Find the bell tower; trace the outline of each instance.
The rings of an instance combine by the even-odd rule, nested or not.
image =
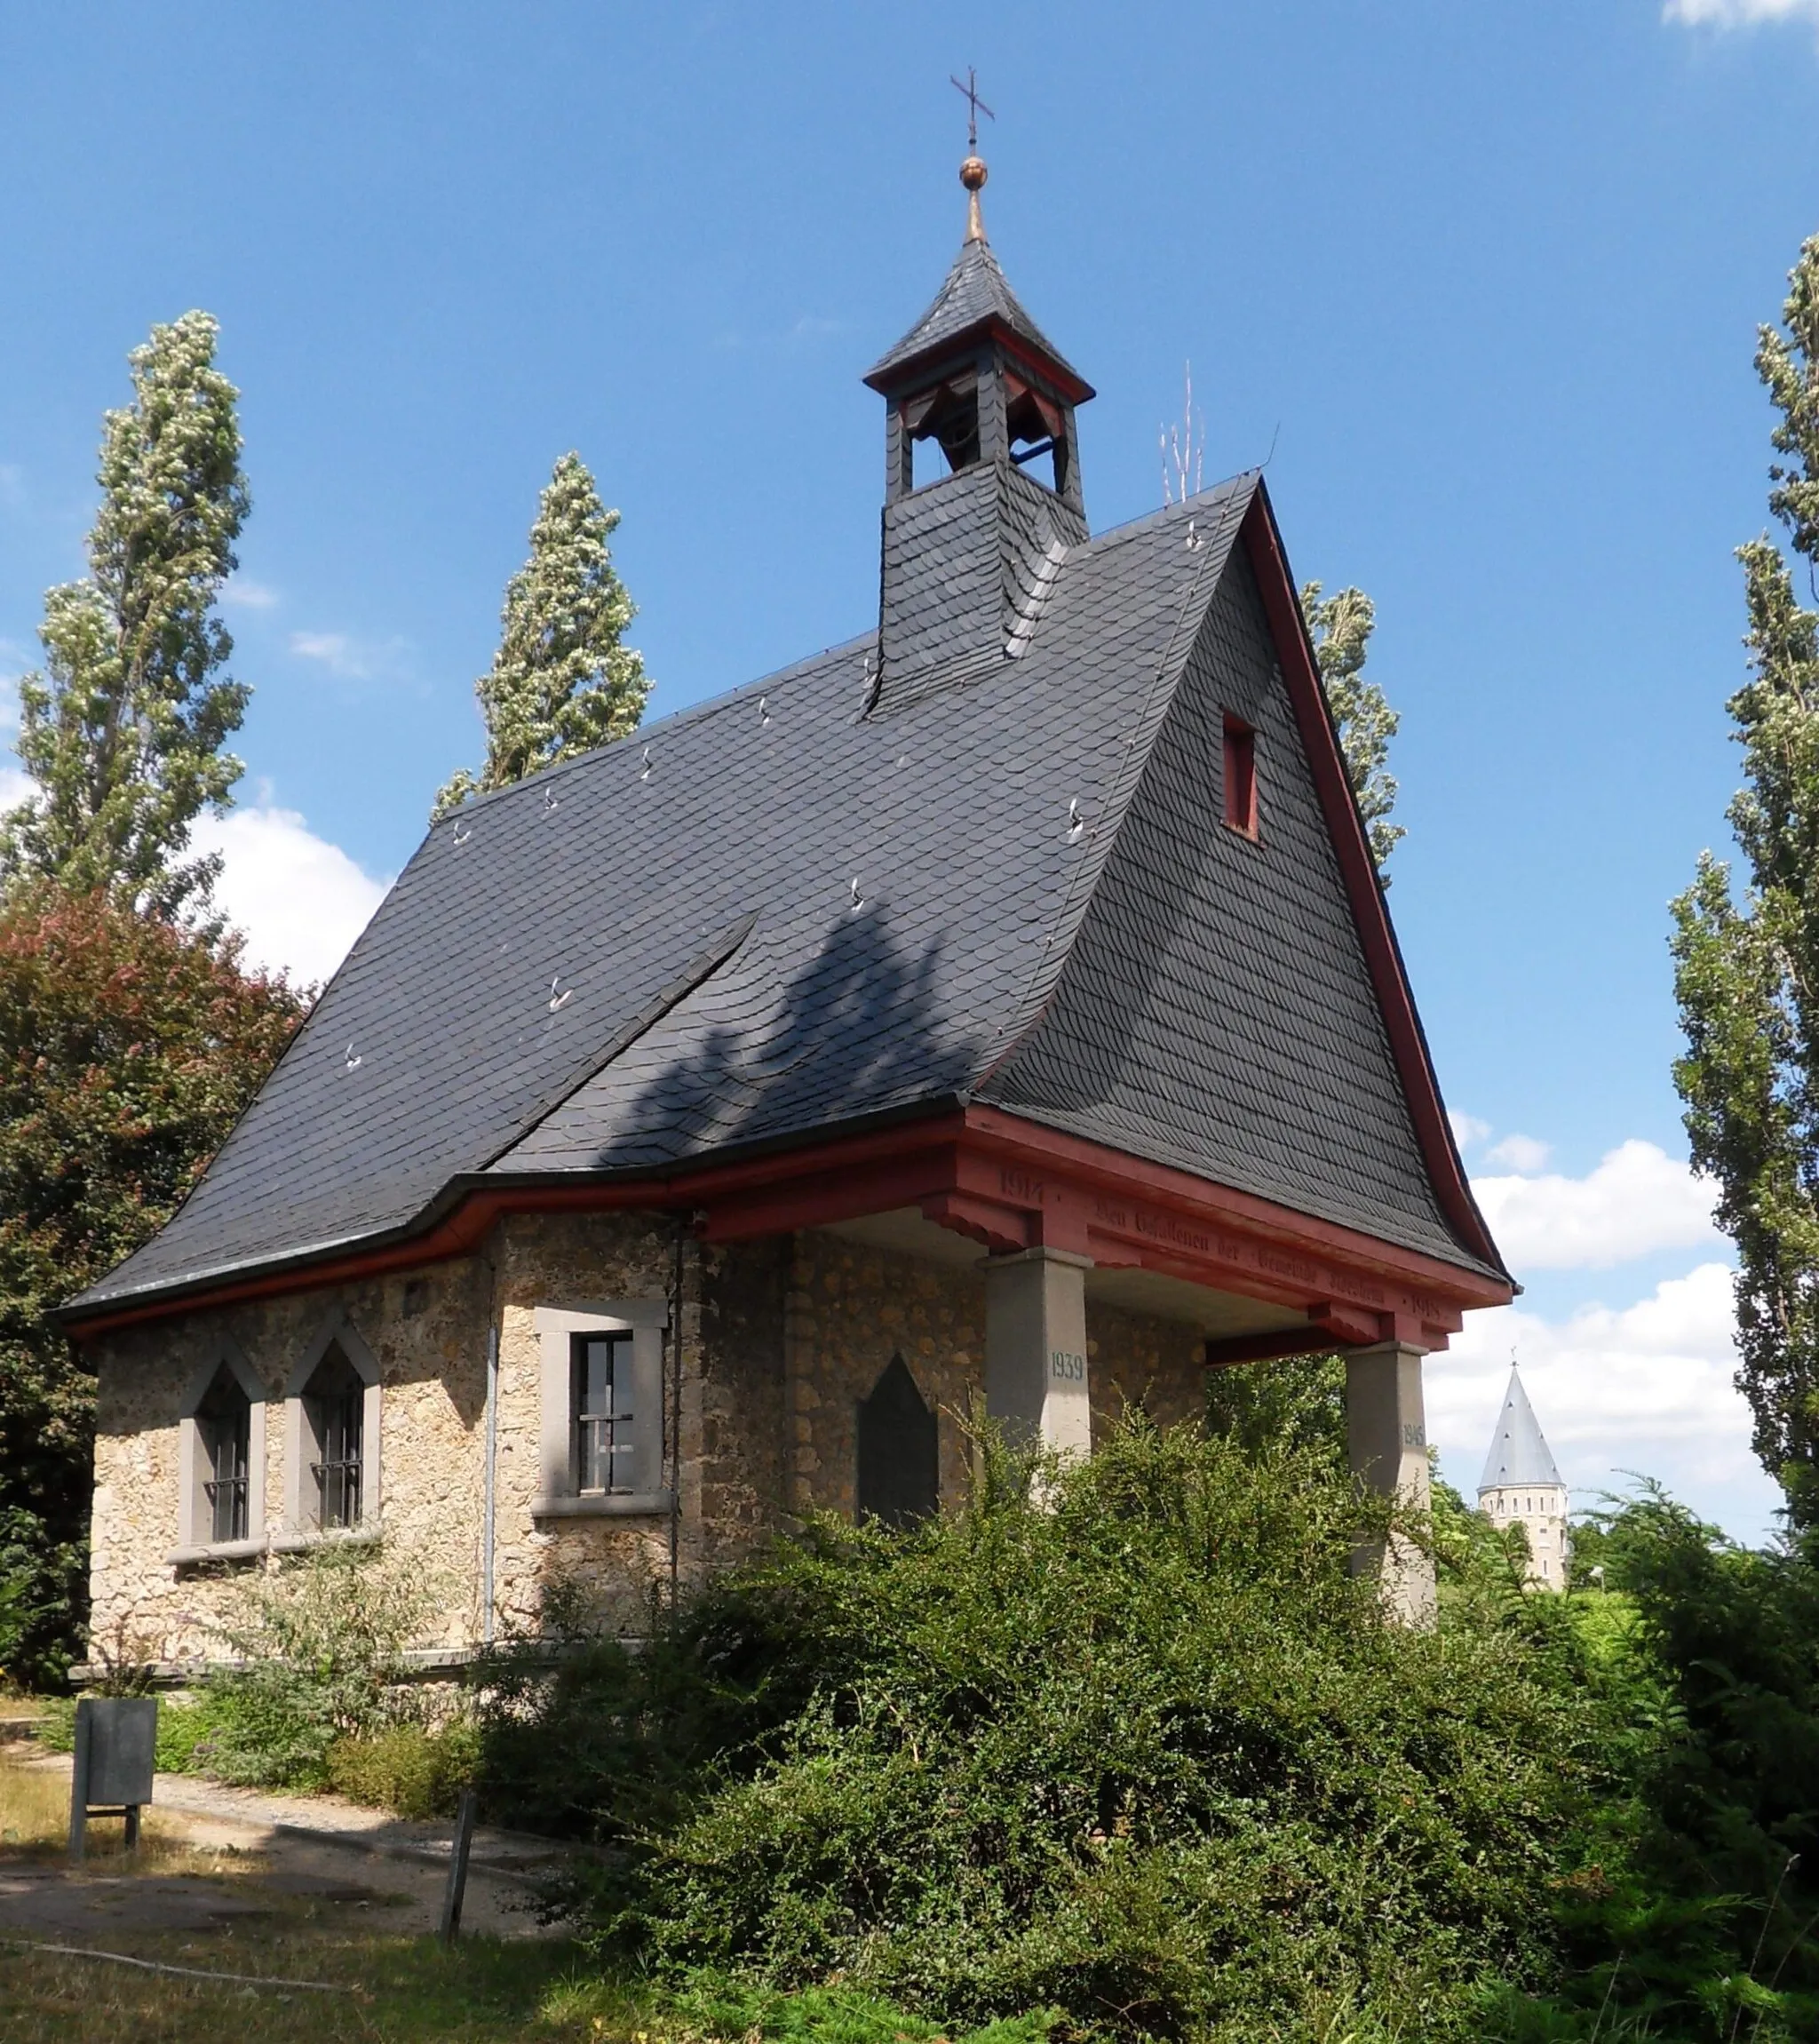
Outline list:
[[[886,402],[878,674],[870,711],[879,715],[941,688],[981,680],[1028,644],[1060,556],[1086,538],[1075,413],[1095,393],[1037,327],[1011,290],[985,236],[980,195],[989,173],[975,152],[959,170],[968,197],[967,227],[960,251],[929,310],[863,378]]]

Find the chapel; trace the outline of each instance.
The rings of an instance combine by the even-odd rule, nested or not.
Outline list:
[[[1200,1411],[1207,1371],[1344,1351],[1354,1467],[1379,1489],[1426,1498],[1423,1360],[1513,1287],[1466,1185],[1261,475],[1252,472],[1096,536],[1089,524],[1076,417],[1094,390],[1013,294],[982,225],[984,164],[967,157],[965,237],[932,305],[864,376],[878,402],[885,457],[877,617],[860,636],[467,806],[432,829],[191,1197],[152,1241],[64,1310],[99,1379],[91,1585],[97,1635],[124,1626],[176,1681],[222,1650],[211,1626],[236,1578],[322,1542],[380,1540],[419,1557],[447,1589],[424,1665],[455,1665],[507,1629],[534,1632],[558,1582],[628,1635],[672,1592],[814,1507],[904,1524],[965,1496],[975,1415],[1067,1454],[1133,1403],[1164,1422]],[[1418,1622],[1433,1596],[1419,1555],[1378,1555],[1388,1598]]]

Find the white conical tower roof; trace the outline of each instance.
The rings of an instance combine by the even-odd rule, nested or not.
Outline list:
[[[1517,1371],[1513,1364],[1507,1392],[1497,1425],[1480,1486],[1480,1493],[1495,1488],[1524,1485],[1564,1487]]]

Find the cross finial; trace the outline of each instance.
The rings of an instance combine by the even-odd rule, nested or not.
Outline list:
[[[973,68],[969,66],[967,80],[964,84],[957,76],[950,75],[950,82],[967,99],[969,107],[969,123],[968,146],[970,154],[977,154],[977,116],[981,112],[995,121],[994,111],[980,99],[976,90],[976,74]]]
[[[969,153],[960,169],[960,179],[969,194],[968,224],[965,239],[968,243],[986,241],[979,195],[988,176],[987,166],[977,154],[977,116],[981,112],[993,120],[996,114],[977,95],[975,71],[969,66],[967,81],[964,84],[950,74],[950,83],[967,99],[969,108]]]

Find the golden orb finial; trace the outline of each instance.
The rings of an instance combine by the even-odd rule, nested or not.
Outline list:
[[[977,154],[977,118],[980,112],[995,120],[993,110],[978,97],[975,71],[970,66],[965,84],[950,75],[950,84],[967,99],[969,109],[968,155],[962,163],[959,176],[969,195],[968,224],[965,241],[985,243],[979,194],[988,177],[987,166]]]
[[[986,241],[979,195],[989,176],[987,165],[976,154],[971,154],[962,163],[959,173],[961,182],[969,193],[966,241]]]

